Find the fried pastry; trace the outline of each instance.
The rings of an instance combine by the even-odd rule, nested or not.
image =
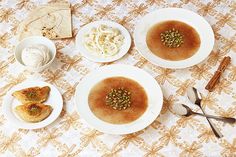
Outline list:
[[[15,91],[12,95],[18,99],[22,104],[31,103],[41,103],[47,100],[48,96],[49,96],[50,88],[51,87],[46,86],[41,88],[39,87],[32,87],[24,89],[17,91]]]
[[[30,103],[28,104],[20,105],[15,108],[15,110],[18,116],[23,120],[29,122],[34,122],[32,123],[39,122],[45,119],[51,114],[52,110],[53,110],[51,106],[39,103]]]

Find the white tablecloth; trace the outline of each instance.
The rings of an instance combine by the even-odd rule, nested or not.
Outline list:
[[[51,156],[69,157],[76,156],[102,156],[106,157],[111,156],[136,156],[167,156],[196,157],[200,156],[219,157],[219,156],[230,157],[236,156],[236,129],[235,125],[224,124],[221,122],[213,121],[224,135],[222,139],[215,138],[205,118],[196,116],[184,118],[176,116],[168,110],[168,107],[177,102],[185,103],[195,110],[200,112],[198,108],[190,104],[186,98],[186,88],[193,85],[197,88],[204,94],[203,105],[207,113],[224,116],[236,117],[236,82],[236,4],[234,0],[217,0],[213,1],[201,0],[184,0],[180,1],[164,0],[85,0],[78,1],[74,0],[70,0],[72,8],[73,20],[73,38],[65,40],[59,40],[55,41],[58,50],[56,60],[50,68],[38,74],[34,74],[19,67],[14,59],[13,52],[17,42],[16,35],[16,30],[19,23],[25,19],[30,10],[41,4],[58,2],[60,0],[53,0],[49,1],[41,0],[0,0],[0,120],[0,156],[18,156],[16,157]],[[145,70],[149,73],[160,83],[165,97],[164,101],[164,105],[160,115],[150,126],[143,130],[136,133],[122,136],[105,134],[97,131],[87,125],[85,121],[76,113],[73,97],[76,86],[85,75],[93,70],[106,65],[94,63],[81,56],[79,50],[75,48],[75,36],[79,29],[84,25],[92,21],[103,19],[116,21],[126,27],[132,35],[135,24],[142,16],[157,9],[166,7],[179,7],[191,10],[203,16],[211,25],[215,34],[215,46],[210,56],[201,63],[195,66],[186,69],[174,70],[161,68],[152,64],[143,58],[137,51],[133,43],[127,55],[121,59],[110,64],[119,63],[133,65]],[[21,82],[32,77],[37,77],[56,86],[63,95],[64,103],[64,108],[59,118],[52,124],[45,128],[36,130],[28,130],[18,129],[12,124],[7,121],[2,112],[2,99],[9,89]],[[218,66],[220,61],[226,55],[232,56],[232,64],[228,67],[214,93],[208,93],[204,88],[210,78]]]

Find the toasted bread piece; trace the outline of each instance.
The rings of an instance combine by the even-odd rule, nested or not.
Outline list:
[[[39,122],[45,119],[51,114],[52,110],[53,110],[51,106],[39,103],[32,103],[34,104],[29,103],[29,104],[20,105],[15,108],[15,110],[17,114],[23,120],[29,122],[34,122],[32,123]]]
[[[15,91],[12,95],[18,99],[22,104],[31,103],[41,103],[47,100],[48,96],[49,96],[50,88],[51,87],[46,86],[44,87],[32,87],[24,89],[17,91]]]

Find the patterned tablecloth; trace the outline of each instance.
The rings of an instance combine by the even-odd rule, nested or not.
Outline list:
[[[224,135],[224,138],[220,139],[215,138],[205,118],[195,116],[184,118],[175,115],[167,109],[176,102],[182,102],[187,104],[196,111],[200,110],[188,102],[186,98],[186,88],[193,85],[201,91],[204,95],[203,102],[203,106],[207,113],[224,116],[236,117],[236,4],[235,0],[216,0],[212,1],[204,0],[184,0],[180,1],[168,0],[84,0],[77,1],[73,0],[70,1],[72,7],[73,21],[73,38],[64,40],[56,40],[57,52],[56,60],[50,68],[38,74],[35,74],[18,67],[14,59],[13,52],[16,41],[16,30],[18,25],[27,15],[32,9],[41,4],[58,2],[60,0],[53,0],[49,1],[41,0],[0,0],[0,119],[0,156],[19,156],[17,157],[50,156],[70,157],[75,156],[102,156],[106,157],[111,156],[184,156],[191,157],[206,156],[217,157],[219,156],[230,157],[236,156],[236,125],[224,124],[221,122],[213,121]],[[163,108],[160,115],[152,124],[145,129],[136,133],[122,136],[105,134],[97,131],[87,125],[85,121],[76,112],[73,97],[75,91],[75,87],[86,74],[98,68],[108,64],[99,64],[89,61],[80,55],[79,50],[75,48],[75,37],[79,29],[86,24],[92,21],[103,19],[116,21],[126,27],[132,35],[134,28],[136,22],[146,14],[157,9],[167,7],[179,7],[189,9],[203,16],[211,25],[215,34],[215,46],[210,56],[201,63],[189,68],[178,70],[167,69],[161,68],[152,64],[143,58],[137,51],[133,43],[127,55],[121,59],[110,64],[122,63],[136,66],[148,72],[158,81],[162,88],[165,97]],[[35,130],[28,130],[18,129],[7,121],[2,112],[2,101],[4,96],[8,90],[17,84],[31,77],[37,77],[56,86],[62,94],[64,101],[64,108],[59,118],[52,124],[46,128]],[[207,92],[204,87],[225,55],[230,55],[232,58],[232,63],[227,69],[222,78],[220,83],[212,93]]]

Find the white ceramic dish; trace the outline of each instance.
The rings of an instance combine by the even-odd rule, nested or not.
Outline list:
[[[27,69],[31,71],[38,72],[39,72],[49,67],[54,60],[56,56],[56,47],[54,43],[49,39],[41,36],[30,36],[32,37],[28,37],[19,42],[20,43],[16,46],[15,53],[14,53],[16,61],[22,66]],[[26,47],[34,44],[41,44],[46,46],[50,51],[50,61],[46,64],[42,66],[37,68],[29,66],[24,65],[21,58],[22,50]]]
[[[36,129],[44,127],[50,124],[55,120],[57,119],[61,112],[62,111],[63,103],[62,97],[59,91],[52,85],[45,82],[39,81],[26,81],[24,82],[19,84],[13,87],[6,95],[3,100],[3,111],[4,115],[12,125],[19,127],[17,128],[28,129]],[[22,89],[32,87],[37,87],[35,86],[41,87],[45,86],[49,86],[51,90],[50,89],[50,94],[47,101],[43,103],[52,106],[53,110],[51,114],[47,118],[40,122],[35,123],[31,123],[24,121],[16,114],[14,110],[16,106],[21,105],[21,103],[14,97],[12,95],[13,92]]]
[[[100,68],[96,70],[85,76],[83,80],[79,83],[76,89],[75,98],[74,96],[76,107],[81,117],[85,119],[89,125],[102,132],[110,134],[127,134],[135,132],[143,129],[153,122],[159,114],[161,110],[163,101],[163,97],[161,89],[159,85],[155,79],[150,75],[144,71],[138,68],[132,66],[119,64],[114,64],[116,65],[111,65]],[[146,110],[143,115],[136,120],[130,123],[126,124],[122,124],[118,125],[105,122],[97,118],[92,112],[89,107],[88,100],[88,96],[91,89],[95,84],[104,79],[110,77],[114,77],[116,76],[120,76],[129,78],[134,80],[138,82],[142,86],[143,86],[145,90],[148,97],[148,106]]]
[[[192,66],[202,61],[209,55],[213,48],[214,44],[214,34],[212,29],[208,22],[202,17],[199,15],[191,11],[179,8],[164,8],[166,9],[161,9],[150,13],[144,16],[138,23],[135,28],[134,35],[134,39],[135,45],[141,55],[154,64],[166,68],[171,68],[175,69],[180,68],[184,68]],[[146,35],[148,31],[151,27],[157,23],[162,22],[168,20],[174,20],[181,21],[188,24],[194,28],[198,33],[200,37],[201,43],[199,50],[191,57],[187,59],[179,61],[171,61],[165,60],[153,54],[149,49],[146,43]]]
[[[119,59],[125,55],[128,51],[131,45],[131,38],[129,32],[121,25],[117,23],[110,21],[94,21],[96,22],[92,22],[86,25],[80,29],[76,37],[76,46],[79,50],[80,53],[86,58],[92,61],[97,62],[111,62]],[[102,24],[119,29],[121,33],[124,37],[124,43],[121,47],[119,51],[116,55],[108,57],[98,56],[97,56],[90,52],[84,47],[83,40],[84,37],[92,28],[100,26]]]

